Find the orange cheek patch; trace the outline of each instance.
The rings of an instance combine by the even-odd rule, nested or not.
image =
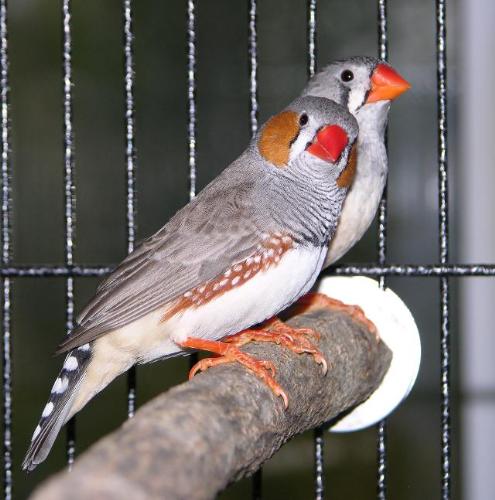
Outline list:
[[[340,188],[349,188],[354,178],[356,170],[357,164],[357,147],[355,143],[351,149],[346,167],[344,169],[339,176],[337,180],[337,186]]]
[[[286,166],[288,162],[291,142],[294,140],[299,132],[298,115],[290,111],[285,111],[269,119],[264,127],[258,143],[258,147],[261,155],[268,161],[278,167]]]
[[[175,315],[190,309],[194,309],[205,304],[231,290],[241,286],[260,272],[267,271],[270,267],[279,263],[284,253],[293,247],[293,241],[291,237],[277,233],[273,234],[264,234],[262,240],[257,249],[252,255],[245,260],[234,265],[227,269],[224,273],[205,283],[188,291],[172,305],[161,318],[161,322],[166,321]]]

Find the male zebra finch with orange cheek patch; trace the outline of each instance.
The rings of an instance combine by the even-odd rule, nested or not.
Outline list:
[[[259,377],[287,405],[287,397],[274,378],[274,369],[268,362],[256,359],[239,350],[239,346],[251,340],[276,342],[298,353],[309,353],[326,370],[326,362],[310,340],[308,332],[295,331],[271,318],[307,292],[316,280],[327,254],[327,243],[334,233],[353,170],[351,151],[358,133],[357,122],[346,109],[326,98],[304,97],[296,100],[264,125],[244,152],[161,229],[132,252],[99,287],[95,296],[78,317],[77,325],[57,351],[68,353],[37,427],[23,464],[24,469],[32,470],[46,458],[62,425],[116,377],[134,365],[201,350],[212,352],[221,356],[201,361],[190,373],[220,363],[237,361]],[[266,320],[267,324],[256,329],[250,329]]]

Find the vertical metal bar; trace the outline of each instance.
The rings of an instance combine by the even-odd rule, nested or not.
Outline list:
[[[127,235],[127,250],[130,254],[134,249],[136,237],[136,191],[135,187],[136,179],[135,123],[134,120],[134,60],[133,49],[132,0],[123,0],[124,30],[124,81],[125,103],[125,126],[126,134],[125,138],[126,174],[126,209]],[[127,399],[127,413],[129,418],[134,416],[136,405],[136,368],[132,367],[129,371],[127,377],[128,390]]]
[[[249,109],[250,129],[252,138],[256,134],[258,127],[258,64],[257,41],[257,0],[248,0],[248,60],[249,82]],[[252,484],[252,500],[262,500],[262,467],[253,475]]]
[[[387,458],[386,435],[386,420],[382,420],[377,426],[377,498],[380,500],[386,500],[387,474]],[[379,207],[378,226],[378,262],[381,266],[385,265],[386,260],[387,226],[387,197],[388,183],[386,183]],[[388,61],[388,25],[387,0],[378,0],[378,55],[380,59]],[[385,288],[385,277],[381,275],[379,283],[381,288]]]
[[[441,264],[448,264],[448,172],[447,149],[447,64],[446,41],[446,0],[436,0],[436,31],[437,53],[437,82],[438,148],[439,190],[439,255]],[[442,277],[440,281],[441,321],[441,456],[442,477],[441,482],[441,493],[442,499],[447,500],[451,495],[451,452],[450,385],[450,341],[449,318],[449,284],[448,277]]]
[[[73,102],[72,93],[72,43],[71,20],[71,0],[63,0],[62,8],[63,18],[63,95],[64,131],[64,162],[65,236],[65,264],[70,268],[73,264],[73,256],[75,232],[75,211],[74,160],[73,118],[72,109]],[[66,328],[67,334],[71,331],[74,325],[74,278],[70,275],[66,280]],[[67,462],[70,468],[74,460],[75,450],[75,422],[72,418],[67,427]]]
[[[249,110],[251,137],[256,134],[258,127],[258,97],[257,93],[258,83],[258,78],[257,74],[258,66],[257,43],[257,0],[248,0],[249,5],[248,18],[248,46],[249,82],[250,106]],[[253,475],[252,486],[252,500],[262,500],[262,467]]]
[[[187,127],[188,133],[189,194],[189,199],[192,200],[196,195],[197,166],[196,143],[196,29],[195,0],[187,0],[187,96],[188,118],[188,123]],[[190,356],[190,366],[192,367],[198,360],[198,355],[195,353]]]
[[[312,78],[317,70],[317,0],[308,0],[307,5],[307,70],[308,78]],[[314,496],[316,500],[322,500],[324,497],[324,429],[321,427],[314,429]]]
[[[378,0],[378,57],[384,61],[388,61],[388,25],[387,4],[387,0]],[[379,265],[384,265],[386,261],[387,222],[387,186],[386,184],[379,208],[378,246],[378,259]],[[384,277],[380,277],[380,285],[384,287]]]
[[[258,123],[258,65],[257,42],[257,0],[248,0],[249,4],[248,21],[248,26],[249,30],[248,35],[249,75],[250,111],[250,121],[251,135],[253,136],[257,133]]]
[[[317,29],[316,25],[317,7],[317,0],[308,0],[307,7],[307,68],[308,78],[311,78],[315,73],[317,69]]]
[[[1,209],[2,215],[2,266],[10,265],[11,253],[11,212],[10,145],[9,120],[9,92],[7,10],[7,0],[0,0],[0,83],[1,115],[1,161],[2,195]],[[3,388],[2,406],[3,412],[3,484],[4,498],[8,500],[12,498],[12,375],[11,356],[11,301],[12,291],[10,278],[3,278],[2,308],[3,320],[2,356],[3,370],[2,374]]]
[[[196,196],[196,31],[195,4],[194,0],[188,0],[187,5],[187,42],[188,50],[187,54],[188,98],[188,132],[189,166],[189,197],[191,201]]]
[[[325,488],[324,490],[324,430],[322,426],[314,430],[314,442],[315,464],[314,468],[315,480],[314,486],[315,488],[315,500],[322,500],[324,497]]]

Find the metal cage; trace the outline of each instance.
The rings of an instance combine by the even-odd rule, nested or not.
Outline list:
[[[0,0],[0,36],[1,154],[2,198],[1,206],[2,226],[2,263],[1,267],[3,327],[2,339],[3,375],[3,493],[7,500],[13,499],[12,460],[13,421],[12,410],[12,384],[15,373],[11,362],[12,324],[12,287],[16,279],[27,277],[63,277],[66,283],[66,330],[70,331],[74,322],[74,279],[78,277],[103,276],[111,270],[106,266],[83,266],[74,261],[75,198],[74,149],[72,103],[73,74],[72,69],[72,0],[62,0],[63,44],[62,59],[63,73],[64,155],[65,195],[65,259],[62,265],[18,266],[12,258],[11,142],[10,137],[8,13],[7,0]],[[377,263],[368,265],[339,265],[329,272],[340,275],[365,275],[379,277],[382,285],[387,276],[438,277],[439,284],[441,325],[440,330],[441,360],[440,382],[441,428],[441,495],[443,499],[451,498],[451,390],[450,369],[451,359],[449,313],[449,277],[495,276],[495,265],[460,265],[449,262],[447,119],[446,0],[436,0],[436,42],[438,129],[438,193],[439,203],[438,226],[438,262],[427,265],[395,265],[387,263],[387,199],[385,194],[380,206]],[[132,0],[122,0],[124,69],[122,79],[125,101],[123,116],[126,135],[125,145],[126,225],[128,253],[133,250],[136,239],[136,212],[137,208],[134,100],[133,9]],[[196,195],[196,59],[197,37],[196,0],[187,0],[185,4],[187,43],[185,71],[187,71],[188,155],[189,198]],[[248,0],[247,39],[249,70],[249,127],[252,135],[256,132],[258,125],[258,94],[257,0]],[[385,499],[387,490],[387,452],[386,421],[377,426],[377,461],[376,486],[378,498]],[[307,0],[307,74],[312,77],[317,68],[317,0]],[[315,429],[314,434],[314,498],[324,499],[323,460],[323,429]],[[377,0],[377,17],[378,57],[388,59],[388,29],[387,0]],[[133,368],[128,375],[128,417],[134,415],[136,396],[136,372]],[[74,461],[75,425],[73,420],[68,427],[67,450],[67,461],[69,465]],[[253,478],[253,498],[262,498],[262,478],[260,472]]]

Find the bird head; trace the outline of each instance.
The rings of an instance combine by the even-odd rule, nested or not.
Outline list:
[[[269,119],[260,131],[256,139],[258,150],[263,159],[272,167],[286,170],[289,174],[293,172],[303,172],[312,174],[316,178],[332,178],[337,179],[347,166],[351,149],[356,139],[358,132],[358,126],[354,117],[342,106],[328,99],[308,96],[296,99],[285,110]]]
[[[344,60],[333,62],[313,77],[302,94],[325,97],[333,100],[347,107],[353,114],[365,105],[381,102],[389,102],[408,90],[411,86],[399,73],[388,64],[378,59],[370,57],[353,57]]]

